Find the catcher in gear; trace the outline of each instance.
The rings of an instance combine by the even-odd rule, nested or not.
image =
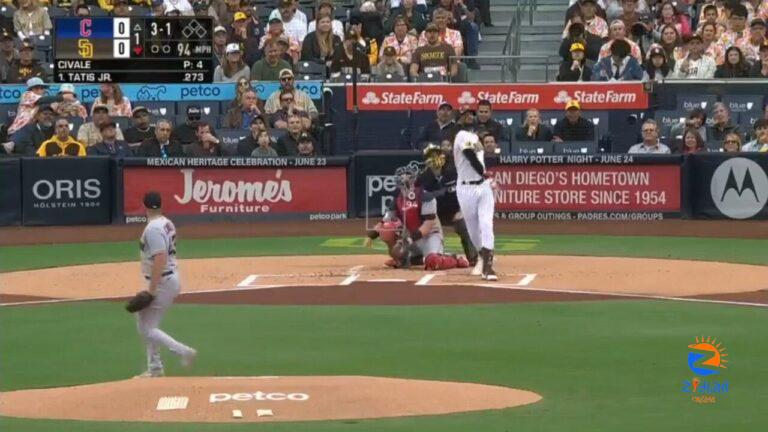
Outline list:
[[[402,167],[395,172],[399,192],[387,214],[368,234],[367,245],[375,238],[381,238],[388,246],[391,259],[384,264],[392,267],[399,268],[423,264],[426,270],[439,270],[455,268],[465,268],[470,265],[465,258],[443,253],[443,236],[440,221],[437,217],[437,202],[430,194],[423,194],[421,189],[415,186],[418,171],[407,167]]]
[[[464,253],[471,266],[475,266],[478,258],[478,252],[472,243],[463,217],[461,212],[456,194],[456,187],[457,175],[455,167],[444,150],[434,144],[428,144],[423,151],[427,168],[417,177],[416,186],[422,188],[426,196],[430,194],[437,199],[437,216],[442,226],[452,226],[454,230],[460,239]]]

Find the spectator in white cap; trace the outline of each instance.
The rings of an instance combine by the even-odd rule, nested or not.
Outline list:
[[[235,43],[229,43],[226,48],[226,56],[222,64],[221,64],[215,68],[213,80],[215,82],[237,82],[240,78],[245,77],[246,79],[250,78],[250,68],[243,60],[239,44]]]
[[[302,16],[298,14],[297,3],[293,0],[279,0],[278,4],[277,15],[273,12],[270,16],[270,20],[273,18],[280,18],[282,22],[285,33],[286,34],[301,43],[307,34],[308,25],[306,15]]]
[[[280,83],[280,88],[274,92],[270,96],[267,100],[265,106],[265,111],[269,114],[273,114],[281,108],[280,103],[280,98],[281,90],[286,90],[292,93],[294,97],[294,106],[298,109],[307,112],[311,119],[316,119],[318,115],[318,110],[309,96],[303,91],[295,88],[294,75],[290,69],[284,69],[279,73]]]
[[[213,44],[214,64],[214,68],[219,65],[222,64],[226,55],[226,49],[228,36],[226,27],[221,26],[214,27]]]
[[[78,99],[75,92],[75,88],[73,84],[65,83],[67,84],[61,84],[58,94],[61,95],[67,94],[72,96],[65,101],[57,102],[51,104],[57,116],[68,117],[79,117],[85,120],[88,114],[86,109]]]
[[[268,22],[268,29],[266,34],[261,39],[259,43],[259,48],[263,49],[266,44],[269,40],[275,40],[279,42],[281,40],[287,40],[288,47],[287,51],[290,55],[294,63],[299,60],[301,53],[301,45],[297,39],[287,34],[280,16],[271,18]]]

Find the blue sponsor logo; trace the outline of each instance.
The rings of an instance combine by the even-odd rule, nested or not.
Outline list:
[[[217,83],[215,84],[122,84],[121,88],[125,96],[133,102],[146,101],[169,101],[202,100],[223,101],[235,99],[235,85],[231,83]],[[1,85],[0,90],[0,104],[18,104],[19,100],[27,88],[23,85]],[[92,102],[99,97],[99,85],[75,85],[78,98],[83,102]],[[322,81],[303,81],[297,84],[297,88],[305,92],[314,100],[320,99],[322,95]],[[259,98],[265,100],[280,88],[278,82],[254,82],[252,84],[256,90]],[[54,84],[49,87],[49,95],[58,93],[59,84]]]

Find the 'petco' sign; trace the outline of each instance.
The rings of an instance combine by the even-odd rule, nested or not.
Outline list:
[[[529,108],[536,108],[544,110],[562,110],[566,103],[573,99],[580,100],[583,109],[591,110],[602,109],[648,109],[648,99],[641,82],[631,83],[577,83],[472,85],[438,84],[429,83],[417,84],[359,84],[358,89],[358,106],[360,110],[371,111],[426,110],[435,110],[441,102],[446,101],[457,107],[464,105],[476,105],[478,101],[484,99],[491,102],[495,110],[525,110]],[[354,104],[351,86],[347,86],[347,108],[352,109]]]

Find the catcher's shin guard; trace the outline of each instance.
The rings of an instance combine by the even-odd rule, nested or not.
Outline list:
[[[464,253],[471,266],[473,266],[476,264],[478,257],[478,253],[471,241],[464,219],[460,219],[455,221],[454,222],[454,229],[458,235],[459,235]]]
[[[425,270],[444,270],[456,268],[464,268],[468,267],[467,261],[462,257],[458,258],[453,255],[431,253],[424,259]]]

